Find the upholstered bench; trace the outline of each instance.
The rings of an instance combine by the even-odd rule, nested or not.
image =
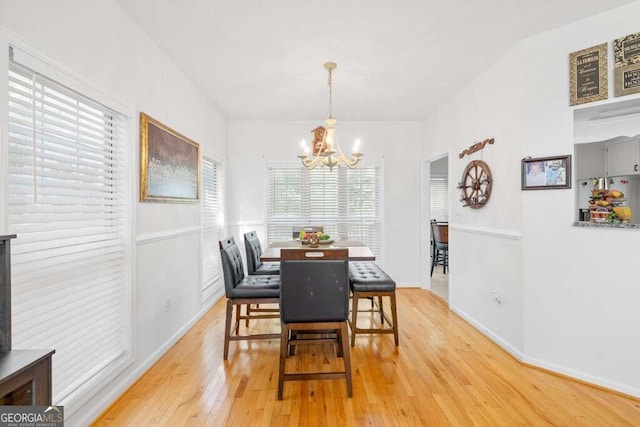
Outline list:
[[[396,287],[395,281],[376,264],[372,262],[349,262],[350,285],[353,297],[352,316],[350,324],[352,333],[351,338],[351,346],[355,346],[355,338],[357,334],[367,334],[378,333],[382,334],[393,333],[394,337],[395,345],[399,345],[395,291]],[[380,313],[381,319],[381,324],[380,328],[357,328],[357,321],[358,312],[371,312]],[[377,306],[377,310],[375,307],[370,310],[359,310],[358,304],[360,298],[372,298],[372,304],[375,297],[378,299]],[[384,311],[382,297],[389,297],[393,321],[389,320]],[[384,327],[385,319],[390,327]]]

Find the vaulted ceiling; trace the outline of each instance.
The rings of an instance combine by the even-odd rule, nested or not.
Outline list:
[[[339,120],[423,120],[431,108],[453,94],[477,73],[523,38],[634,1],[630,0],[324,0],[118,0],[158,45],[195,83],[229,119],[319,120],[327,116],[328,108],[327,75],[322,63],[333,61],[339,63],[334,75],[334,115]]]

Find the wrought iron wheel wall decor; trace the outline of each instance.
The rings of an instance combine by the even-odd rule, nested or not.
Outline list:
[[[492,175],[489,167],[483,160],[473,160],[466,167],[462,175],[462,179],[458,186],[461,191],[461,197],[460,201],[463,202],[463,206],[475,209],[481,208],[490,200],[492,185]]]

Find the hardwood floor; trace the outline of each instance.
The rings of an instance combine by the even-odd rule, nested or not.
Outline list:
[[[347,398],[345,380],[289,382],[285,384],[283,400],[277,401],[279,340],[231,343],[228,362],[222,360],[223,333],[225,300],[221,300],[157,363],[96,421],[93,425],[239,425],[371,425],[375,426],[450,425],[588,425],[640,425],[640,401],[577,382],[522,365],[449,310],[442,300],[425,290],[404,288],[397,291],[399,313],[400,347],[396,349],[391,335],[358,336],[351,354],[353,373],[353,398]],[[330,370],[342,363],[331,346],[301,346],[288,366]],[[251,331],[278,331],[278,319],[251,322]],[[362,314],[363,325],[372,318]]]
[[[443,275],[441,268],[436,268],[431,278],[431,290],[434,294],[442,299],[447,303],[449,296],[449,277],[448,273]]]

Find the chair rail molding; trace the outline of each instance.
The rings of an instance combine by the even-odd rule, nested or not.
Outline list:
[[[231,222],[227,222],[228,227],[229,226],[263,226],[267,223],[264,221],[235,221]]]
[[[466,233],[477,234],[500,238],[505,239],[516,240],[520,240],[522,236],[521,232],[517,231],[493,228],[481,227],[465,225],[454,225],[450,223],[449,225],[449,229]]]
[[[139,245],[150,243],[161,240],[175,238],[191,234],[200,233],[202,228],[199,226],[195,226],[193,227],[189,227],[177,229],[173,229],[164,231],[142,234],[136,237],[136,243]]]

